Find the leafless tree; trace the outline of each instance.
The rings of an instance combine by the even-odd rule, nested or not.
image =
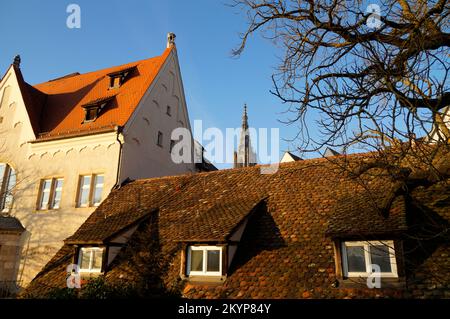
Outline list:
[[[435,138],[446,142],[450,137],[450,131],[444,123],[443,113],[450,104],[450,96],[448,79],[450,34],[448,33],[450,6],[448,1],[413,1],[393,0],[375,1],[373,5],[361,0],[349,1],[339,0],[325,1],[242,0],[235,0],[232,5],[246,11],[249,23],[248,29],[242,35],[242,42],[234,52],[237,56],[243,52],[250,35],[260,31],[267,37],[274,40],[285,53],[273,77],[274,87],[273,93],[290,106],[290,110],[294,116],[288,120],[300,124],[299,138],[302,150],[318,150],[325,146],[349,148],[358,144],[384,146],[398,140],[408,140],[413,136],[431,135],[440,132]],[[310,131],[314,127],[320,131],[320,139],[313,139]],[[310,120],[318,117],[316,123]]]
[[[240,45],[232,52],[237,56],[242,54],[252,35],[259,34],[272,41],[282,52],[279,65],[272,77],[274,87],[271,92],[287,105],[288,123],[299,125],[298,135],[293,139],[298,145],[300,152],[322,151],[327,147],[342,149],[344,153],[359,151],[371,151],[370,155],[348,159],[344,156],[333,161],[349,174],[364,183],[364,174],[383,174],[392,178],[392,189],[380,209],[380,214],[386,212],[395,197],[402,193],[410,193],[417,187],[435,185],[449,180],[450,174],[450,83],[449,79],[450,63],[450,3],[445,0],[383,0],[379,1],[343,0],[232,0],[231,6],[247,14],[248,27],[242,35]],[[448,226],[439,225],[439,230],[431,235],[444,234],[448,241]]]

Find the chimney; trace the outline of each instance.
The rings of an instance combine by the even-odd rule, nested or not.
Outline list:
[[[176,35],[174,33],[170,32],[167,35],[167,48],[169,48],[175,46],[175,41]]]
[[[21,60],[20,55],[16,55],[14,58],[13,65],[18,68],[20,68],[20,66]]]

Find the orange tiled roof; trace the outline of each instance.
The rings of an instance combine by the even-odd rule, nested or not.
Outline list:
[[[16,70],[27,108],[37,139],[57,137],[97,131],[106,127],[124,126],[137,106],[148,88],[155,78],[171,51],[170,47],[160,56],[83,74],[76,74],[32,86],[25,83],[19,69]],[[110,104],[95,121],[83,124],[84,116],[84,110],[82,106],[111,96],[115,96]],[[107,75],[118,71],[136,67],[121,87],[109,90],[110,79]],[[36,95],[36,91],[45,96],[45,99],[29,98]]]

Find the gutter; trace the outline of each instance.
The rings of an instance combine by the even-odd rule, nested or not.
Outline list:
[[[120,183],[119,179],[120,177],[122,160],[123,152],[123,144],[124,142],[122,138],[121,140],[120,136],[124,136],[122,135],[123,127],[121,126],[117,126],[115,127],[116,135],[116,141],[118,142],[119,146],[119,155],[117,171],[116,176],[116,180],[114,185],[111,190],[111,191],[120,187]]]

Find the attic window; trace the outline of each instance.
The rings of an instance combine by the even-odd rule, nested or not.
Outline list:
[[[118,88],[123,85],[127,78],[136,67],[137,66],[133,66],[133,67],[128,68],[114,72],[108,74],[108,75],[110,79],[109,89],[113,89]]]
[[[397,272],[395,253],[393,241],[347,241],[342,243],[342,258],[344,274],[345,277],[367,277],[373,273],[374,273],[374,269],[380,271],[380,277],[398,277]]]
[[[78,265],[81,272],[94,273],[98,273],[102,271],[103,255],[103,248],[97,247],[90,247],[88,248],[81,248],[79,254]]]
[[[86,108],[85,113],[86,111],[85,118],[84,122],[94,121],[98,116],[99,111],[99,107],[89,107],[91,108]]]
[[[83,122],[84,123],[92,122],[96,120],[99,116],[101,112],[107,105],[111,100],[114,97],[106,97],[108,98],[99,99],[95,101],[89,103],[82,106],[84,108],[85,112],[85,116]]]
[[[222,276],[222,247],[218,246],[190,246],[188,249],[187,274],[190,276]]]

